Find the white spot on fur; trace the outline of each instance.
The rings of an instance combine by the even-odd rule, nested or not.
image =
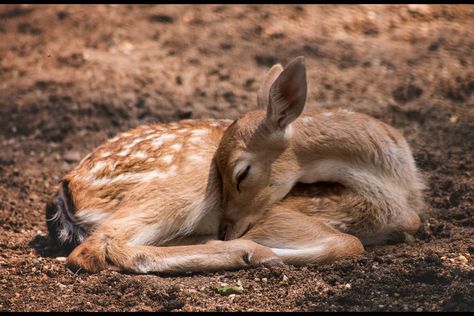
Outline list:
[[[197,144],[195,143],[199,143],[203,140],[199,137],[192,137],[188,139],[190,140],[189,141],[192,143]]]
[[[106,165],[107,164],[103,161],[99,161],[90,171],[92,172],[90,173],[96,173],[103,169]]]
[[[193,161],[199,161],[200,163],[203,159],[203,157],[199,155],[193,154],[195,155],[191,155],[186,158]]]
[[[163,144],[163,141],[160,139],[155,139],[157,140],[153,140],[151,143],[152,146],[156,148],[160,148]]]
[[[110,143],[117,141],[119,138],[119,136],[116,136],[108,140],[109,144]]]
[[[174,134],[163,134],[160,138],[160,140],[164,141],[168,140],[172,140],[176,138],[176,135]]]
[[[143,159],[148,157],[148,154],[146,152],[142,151],[139,151],[135,153],[132,156],[135,158],[139,159]]]
[[[132,141],[132,142],[125,145],[124,146],[125,149],[130,149],[136,145],[144,140],[143,138],[137,138]]]
[[[151,128],[149,128],[143,133],[146,135],[157,133],[155,132],[157,131]]]
[[[162,161],[167,164],[169,164],[173,161],[173,157],[175,157],[171,154],[167,154],[169,155],[166,155],[162,157]]]
[[[172,145],[171,144],[170,148],[176,151],[178,151],[182,148],[182,144],[178,143],[176,143]]]
[[[191,132],[192,136],[203,136],[208,134],[209,132],[209,130],[205,129],[196,129]]]
[[[156,179],[165,179],[170,176],[175,175],[175,168],[171,168],[171,170],[167,172],[163,172],[158,170],[149,171],[147,172],[135,173],[129,172],[120,174],[112,178],[108,178],[106,177],[98,179],[90,176],[86,177],[79,177],[83,180],[95,186],[102,186],[119,182],[147,182]]]
[[[143,139],[145,140],[149,140],[157,137],[159,135],[153,134],[147,136]]]
[[[121,157],[125,157],[129,155],[130,151],[131,150],[127,149],[125,150],[124,150],[118,153],[117,155]]]
[[[324,113],[320,113],[324,116],[329,117],[335,114],[332,112],[322,112]]]

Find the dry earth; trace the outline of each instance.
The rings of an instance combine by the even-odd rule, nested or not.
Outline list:
[[[473,229],[474,69],[474,5],[349,6],[317,5],[295,6],[149,5],[0,5],[0,311],[406,311],[472,311],[474,307]],[[309,90],[308,107],[346,108],[370,114],[401,129],[411,145],[417,162],[426,177],[428,206],[422,229],[404,244],[368,247],[362,256],[321,267],[257,268],[239,271],[176,276],[131,275],[108,271],[93,275],[71,273],[54,249],[48,249],[44,212],[45,203],[53,194],[59,179],[92,149],[116,133],[147,122],[167,122],[185,118],[235,118],[256,107],[256,92],[266,70],[275,62],[286,63],[297,55],[305,56],[308,69]],[[245,290],[241,295],[221,296],[212,289],[223,282],[233,284],[240,279]]]

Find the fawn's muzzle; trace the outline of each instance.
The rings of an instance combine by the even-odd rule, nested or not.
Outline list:
[[[231,240],[239,238],[245,235],[253,226],[253,224],[250,219],[244,218],[237,222],[225,219],[221,222],[219,234],[219,239],[224,240]]]

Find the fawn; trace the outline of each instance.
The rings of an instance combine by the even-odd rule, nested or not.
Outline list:
[[[422,191],[424,187],[407,142],[397,130],[370,116],[345,110],[319,110],[309,113],[303,113],[307,93],[306,68],[303,57],[297,57],[285,68],[278,64],[270,69],[258,93],[257,100],[261,109],[246,114],[238,120],[183,120],[178,122],[140,126],[111,139],[86,156],[76,167],[63,177],[57,193],[45,209],[50,238],[73,251],[68,256],[68,267],[95,272],[108,268],[138,273],[159,272],[213,271],[225,269],[236,269],[259,264],[289,264],[298,265],[327,263],[343,257],[361,254],[364,245],[387,242],[404,232],[414,233],[420,226],[419,212],[423,209]]]

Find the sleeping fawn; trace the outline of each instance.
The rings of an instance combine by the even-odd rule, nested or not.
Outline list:
[[[248,113],[238,120],[187,120],[171,123],[142,126],[121,134],[95,149],[61,180],[57,193],[46,208],[47,225],[51,238],[61,245],[73,249],[68,258],[68,267],[95,272],[108,268],[139,273],[158,272],[176,273],[190,271],[211,271],[241,268],[254,265],[283,263],[297,265],[325,263],[362,253],[363,245],[386,242],[405,232],[414,233],[420,225],[419,213],[423,207],[422,191],[424,187],[407,142],[397,130],[370,116],[345,110],[319,110],[309,113],[303,113],[307,93],[306,70],[303,57],[298,57],[285,68],[276,64],[269,71],[258,93],[259,110]]]

